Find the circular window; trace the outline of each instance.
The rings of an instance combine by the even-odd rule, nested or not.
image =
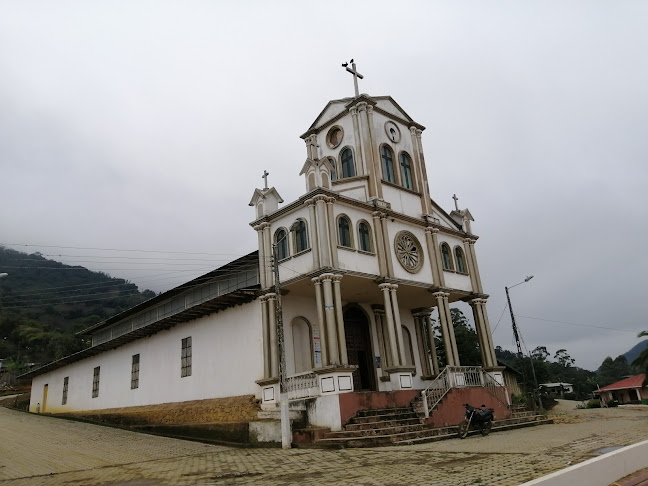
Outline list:
[[[421,245],[415,236],[408,231],[402,231],[396,234],[394,248],[399,262],[404,269],[411,273],[415,273],[419,271],[423,262],[423,254]]]
[[[394,143],[398,143],[400,141],[401,135],[400,131],[398,127],[395,123],[391,121],[387,121],[385,124],[385,131],[390,141]]]
[[[341,143],[343,139],[343,129],[339,126],[333,126],[328,132],[326,138],[326,142],[329,148],[334,148],[338,147]]]

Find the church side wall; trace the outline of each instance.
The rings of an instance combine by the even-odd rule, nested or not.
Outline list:
[[[458,273],[452,271],[444,270],[444,276],[446,287],[468,291],[472,291],[470,276]],[[456,262],[454,254],[454,248],[457,246],[464,248],[463,243],[460,239],[444,234],[439,234],[438,239],[440,245],[443,243],[447,243],[453,253],[452,258],[456,269]]]
[[[30,412],[36,412],[38,404],[42,406],[44,385],[48,384],[48,394],[45,412],[56,413],[124,407],[255,394],[259,392],[255,380],[263,378],[262,341],[259,301],[250,303],[178,325],[172,328],[33,378]],[[192,337],[192,376],[181,377],[181,341],[188,337]],[[140,354],[139,388],[131,390],[131,366],[133,354]],[[92,399],[93,371],[96,366],[100,366],[99,396]],[[68,399],[66,405],[61,405],[64,377],[69,377]]]

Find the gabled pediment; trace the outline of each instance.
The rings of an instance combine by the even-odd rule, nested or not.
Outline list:
[[[345,98],[343,99],[335,100],[331,100],[317,117],[314,121],[309,128],[309,131],[324,124],[328,121],[337,116],[346,110],[346,105],[352,98]]]
[[[270,199],[274,200],[278,203],[283,203],[283,200],[275,188],[273,187],[266,189],[255,189],[251,200],[248,206],[256,206],[260,200]]]
[[[411,122],[415,122],[400,106],[391,96],[379,96],[373,98],[376,102],[376,106],[381,109],[397,117],[405,120]]]
[[[334,170],[334,168],[327,158],[322,158],[317,160],[313,160],[309,158],[307,158],[299,174],[300,176],[306,173],[311,167],[315,168],[319,168],[323,165],[327,167],[329,174]]]

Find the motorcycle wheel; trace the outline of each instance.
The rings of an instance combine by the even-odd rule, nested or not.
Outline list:
[[[481,434],[484,436],[488,435],[490,432],[492,428],[492,421],[488,421],[483,424],[481,428]]]
[[[469,423],[467,420],[463,420],[458,426],[458,434],[459,438],[463,439],[468,435],[469,427]]]

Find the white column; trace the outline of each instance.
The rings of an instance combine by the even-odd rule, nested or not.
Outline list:
[[[393,260],[392,256],[387,224],[387,213],[381,213],[381,222],[383,234],[383,239],[385,250],[385,258],[388,276],[393,277],[394,274],[393,269]]]
[[[269,328],[270,340],[270,350],[271,376],[273,378],[279,377],[279,364],[278,347],[277,332],[276,309],[276,293],[270,293],[265,295],[268,299],[268,319],[270,324]]]
[[[432,363],[432,371],[434,376],[439,375],[439,368],[438,359],[436,351],[436,345],[434,335],[434,328],[432,319],[429,313],[424,318],[424,323],[426,327],[428,342],[428,347],[430,351]]]
[[[258,246],[259,268],[259,276],[261,288],[265,289],[267,285],[266,280],[266,261],[265,248],[263,236],[263,229],[261,225],[257,225],[252,228],[257,232],[258,240]]]
[[[323,274],[319,277],[323,285],[324,307],[324,311],[329,349],[329,356],[330,364],[335,365],[339,365],[341,362],[338,342],[333,293],[332,282],[333,274]]]
[[[315,196],[317,228],[319,249],[321,266],[324,267],[331,267],[331,256],[329,240],[328,236],[329,236],[327,220],[325,196]]]
[[[389,341],[389,347],[392,360],[389,367],[399,367],[401,364],[399,357],[398,345],[394,327],[394,322],[390,294],[391,284],[384,283],[379,285],[380,290],[383,292],[384,305],[385,309],[385,316],[387,324],[387,328]]]
[[[264,249],[265,263],[265,271],[266,275],[265,279],[267,287],[273,285],[273,267],[271,263],[272,251],[272,242],[271,227],[270,223],[262,223],[261,225],[263,233],[264,244],[263,245]]]
[[[320,335],[321,357],[323,366],[329,365],[329,355],[327,347],[328,345],[327,332],[327,328],[324,315],[322,288],[322,284],[319,277],[315,277],[310,280],[314,283],[315,291],[315,297],[317,310],[318,322],[320,330]]]
[[[430,376],[432,373],[430,367],[430,361],[428,352],[424,327],[423,314],[419,312],[413,312],[414,321],[418,354],[421,367],[421,375],[425,377]]]
[[[391,297],[392,303],[392,309],[394,316],[394,322],[399,353],[401,365],[406,363],[406,355],[405,353],[403,337],[399,306],[397,297],[397,293],[398,285],[392,283],[390,290]]]
[[[486,310],[486,300],[477,298],[470,301],[470,304],[472,308],[474,320],[479,339],[483,366],[486,368],[491,368],[497,366],[497,362],[489,323]]]
[[[331,255],[331,263],[334,268],[338,267],[337,235],[337,229],[335,225],[333,206],[335,199],[334,197],[326,197],[327,221],[328,238],[329,242]]]
[[[427,209],[425,214],[431,214],[432,210],[428,180],[423,149],[421,138],[422,133],[422,129],[416,129],[416,145],[418,149],[421,171],[423,178],[421,182],[421,188],[424,195],[425,202]]]
[[[263,345],[264,373],[264,379],[271,378],[271,373],[270,334],[268,314],[268,307],[267,296],[261,296],[259,299],[261,305],[262,323]]]
[[[348,359],[345,334],[341,297],[341,283],[342,275],[337,274],[332,276],[334,302],[336,314],[338,343],[340,356],[340,361],[342,365],[348,365]]]
[[[410,131],[412,142],[414,162],[416,169],[416,173],[418,180],[418,189],[421,194],[421,201],[423,214],[431,214],[432,212],[430,200],[429,187],[427,182],[427,178],[424,159],[420,142],[420,137],[417,133],[417,128],[414,126],[410,126]]]
[[[463,242],[464,246],[465,264],[467,267],[471,283],[471,288],[474,293],[479,293],[478,286],[476,280],[476,275],[473,262],[472,254],[470,246],[470,239],[464,237]]]
[[[372,213],[373,222],[374,238],[378,260],[380,276],[386,278],[387,274],[385,259],[386,259],[385,250],[383,239],[383,235],[381,217],[381,212],[377,211]]]
[[[368,107],[366,102],[361,102],[356,105],[360,115],[360,123],[364,157],[369,176],[369,193],[370,197],[376,197],[382,200],[382,187],[379,183],[379,178],[374,159],[373,152],[371,145],[370,124],[367,112]]]
[[[459,361],[454,338],[454,331],[449,313],[447,298],[448,294],[444,292],[436,292],[432,295],[436,298],[439,314],[439,318],[444,344],[444,348],[446,356],[446,364],[449,366],[459,366]]]
[[[386,344],[387,336],[385,335],[384,320],[384,309],[383,309],[376,305],[372,305],[376,329],[376,333],[378,340],[380,356],[381,356],[381,373],[383,377],[387,375],[385,368],[389,367],[391,361],[388,348]]]
[[[439,230],[433,227],[426,227],[425,230],[426,241],[432,273],[434,286],[444,286],[444,281],[442,271],[439,265],[438,252],[438,248],[434,241],[435,241],[434,237]]]

